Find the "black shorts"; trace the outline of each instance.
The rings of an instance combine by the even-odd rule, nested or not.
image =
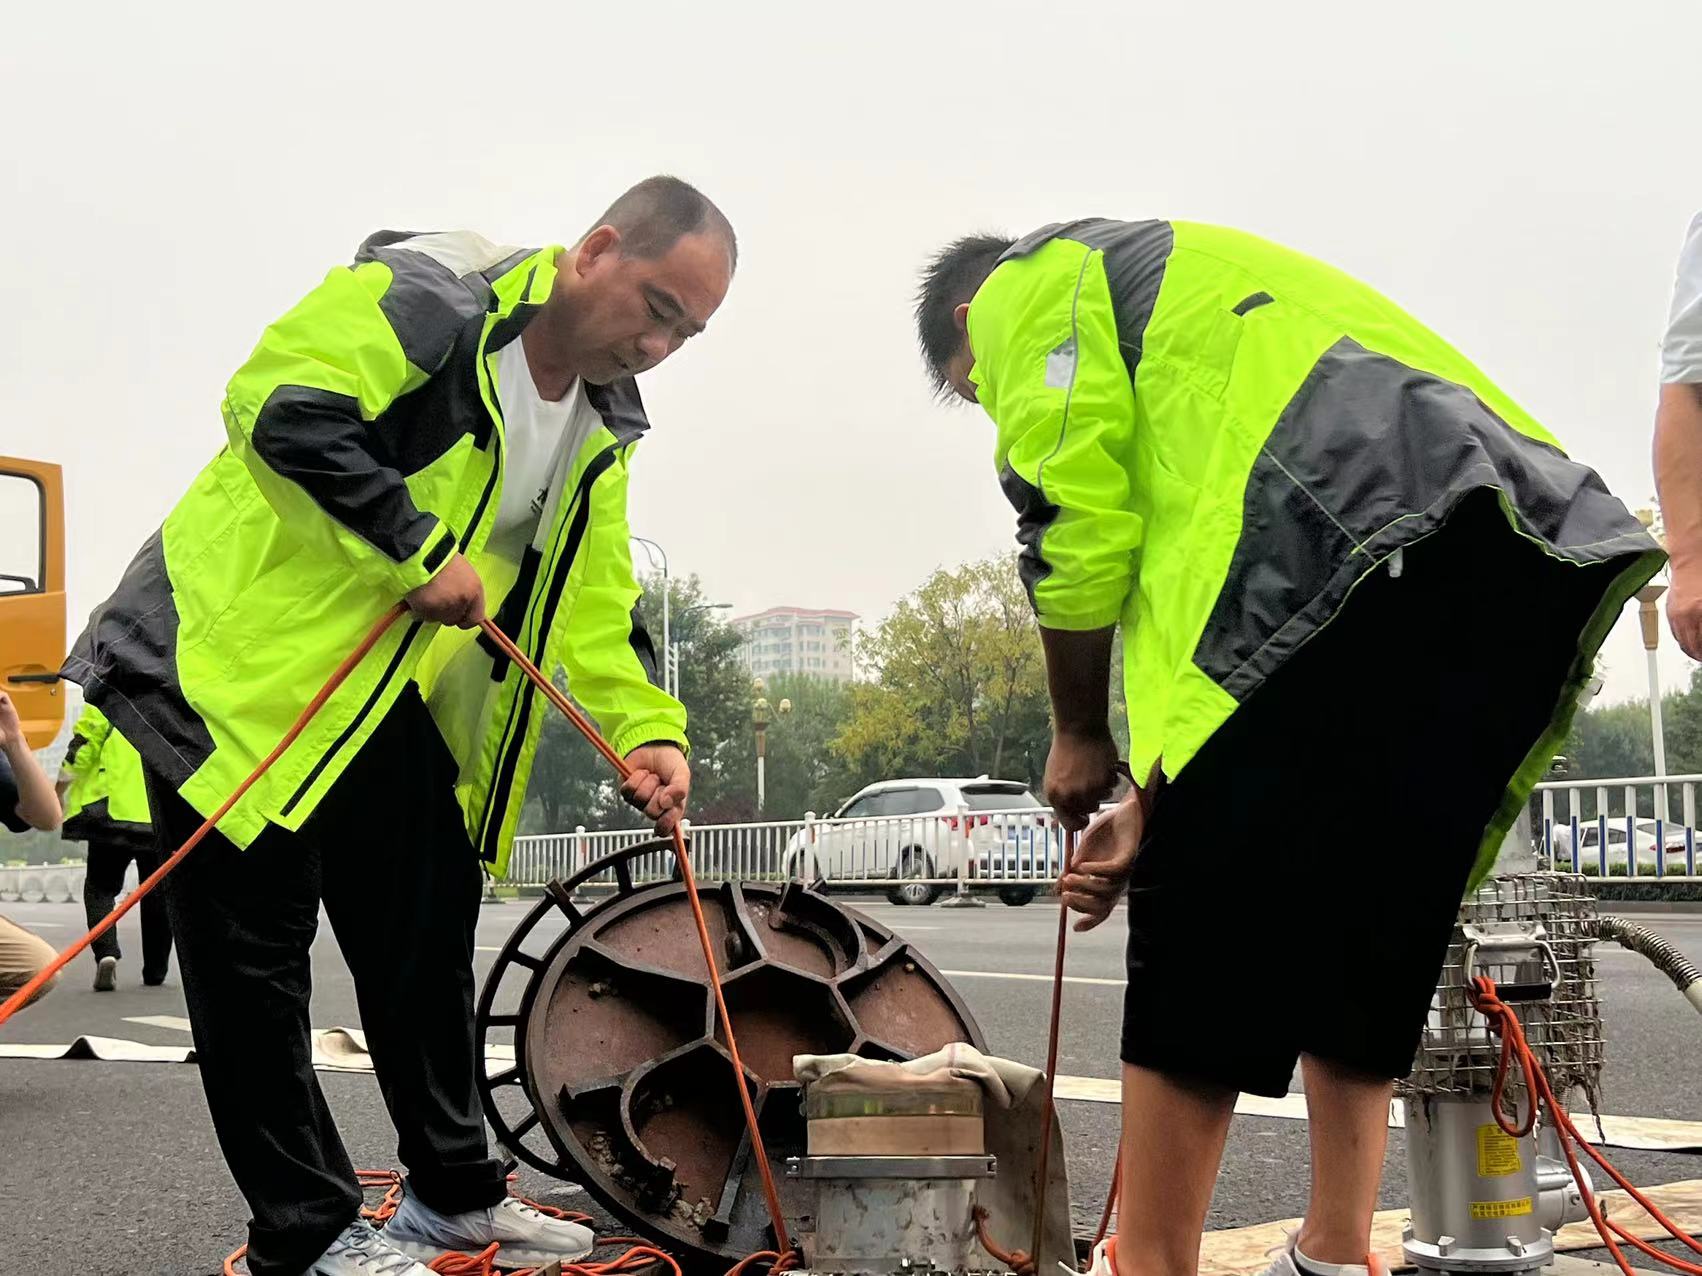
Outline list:
[[[1472,866],[1509,782],[1547,729],[1577,668],[1579,640],[1623,564],[1582,567],[1557,561],[1511,529],[1489,492],[1466,500],[1442,530],[1406,549],[1399,578],[1380,568],[1356,586],[1345,606],[1234,714],[1159,797],[1130,882],[1128,972],[1121,1054],[1129,1064],[1273,1097],[1285,1093],[1300,1053],[1313,1054],[1375,1078],[1398,1078],[1408,1073]]]

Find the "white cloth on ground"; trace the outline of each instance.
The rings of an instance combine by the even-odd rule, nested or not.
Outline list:
[[[909,1074],[921,1076],[943,1071],[956,1078],[972,1081],[981,1086],[990,1106],[1001,1109],[1008,1109],[1022,1102],[1044,1075],[1042,1071],[1005,1059],[987,1056],[966,1043],[950,1043],[939,1051],[900,1063],[869,1060],[853,1054],[803,1055],[794,1057],[794,1076],[800,1083],[810,1084],[851,1068],[876,1076],[882,1069],[897,1069]]]

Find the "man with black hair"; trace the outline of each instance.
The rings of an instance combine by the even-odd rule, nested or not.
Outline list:
[[[1238,231],[1183,222],[1087,220],[1048,226],[1020,239],[978,234],[948,245],[926,268],[916,315],[927,370],[941,392],[979,403],[997,425],[997,477],[1018,515],[1019,564],[1041,626],[1055,722],[1045,788],[1066,828],[1086,831],[1059,889],[1082,929],[1101,923],[1127,891],[1130,929],[1125,1007],[1120,1235],[1095,1257],[1099,1273],[1190,1275],[1237,1091],[1281,1096],[1300,1062],[1311,1120],[1313,1188],[1306,1221],[1270,1276],[1365,1271],[1392,1081],[1408,1071],[1464,889],[1480,877],[1565,732],[1600,645],[1626,602],[1659,567],[1663,555],[1621,503],[1462,355],[1374,291],[1323,264]],[[1134,789],[1107,817],[1088,823],[1114,786],[1120,761],[1108,724],[1110,652],[1121,627]],[[1415,773],[1440,765],[1450,773],[1450,800],[1423,839],[1391,843]],[[1273,811],[1314,811],[1317,826],[1284,847],[1269,843]]]
[[[89,622],[64,670],[142,756],[160,848],[174,851],[277,743],[308,701],[384,613],[405,600],[409,614],[387,631],[293,744],[165,884],[203,1085],[223,1152],[253,1212],[246,1265],[257,1276],[426,1276],[421,1260],[498,1243],[501,1267],[576,1261],[590,1250],[590,1232],[510,1198],[502,1163],[490,1156],[478,1093],[472,958],[482,870],[504,872],[548,705],[515,667],[476,638],[487,611],[546,673],[564,669],[575,695],[634,770],[622,793],[666,834],[682,817],[690,787],[683,708],[653,682],[628,544],[627,481],[634,447],[649,425],[634,380],[702,331],[729,289],[737,247],[728,219],[687,182],[656,176],[630,189],[572,246],[505,248],[472,233],[379,232],[267,331],[225,392],[226,446],[200,475]],[[312,941],[322,903],[353,973],[369,1048],[409,1176],[405,1200],[381,1234],[359,1220],[361,1192],[312,1069],[308,1014]]]

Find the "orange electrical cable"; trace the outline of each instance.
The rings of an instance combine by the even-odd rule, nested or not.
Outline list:
[[[1702,1244],[1679,1228],[1662,1210],[1629,1182],[1579,1131],[1556,1097],[1540,1063],[1528,1043],[1516,1012],[1499,998],[1495,982],[1487,976],[1477,976],[1468,989],[1473,1006],[1487,1019],[1490,1031],[1501,1040],[1501,1052],[1494,1087],[1493,1109],[1496,1122],[1509,1137],[1523,1137],[1533,1129],[1539,1108],[1548,1110],[1560,1143],[1595,1228],[1623,1274],[1632,1276],[1632,1269],[1614,1237],[1623,1240],[1648,1257],[1689,1276],[1702,1276],[1702,1266],[1664,1253],[1605,1216],[1576,1156],[1579,1147],[1675,1240],[1702,1255]],[[1521,1069],[1532,1104],[1524,1120],[1518,1122],[1505,1116],[1501,1101],[1507,1075],[1515,1059]]]
[[[355,648],[345,657],[268,755],[182,845],[90,931],[67,948],[0,1005],[0,1024],[4,1024],[77,956],[108,931],[171,873],[287,750],[335,692],[407,608],[399,603],[383,614]],[[674,846],[708,968],[712,990],[734,1068],[742,1109],[779,1249],[750,1255],[734,1269],[739,1272],[759,1262],[768,1262],[770,1274],[784,1271],[794,1261],[771,1167],[748,1089],[695,880],[682,832],[675,826]],[[612,749],[593,726],[488,617],[479,626],[568,719],[625,780],[633,769]],[[581,1276],[618,1276],[657,1260],[679,1276],[679,1265],[662,1250],[637,1245],[618,1258],[606,1263],[567,1265],[561,1270]],[[392,1214],[400,1200],[401,1180],[393,1171],[360,1171],[361,1187],[386,1191],[378,1207],[362,1210],[363,1217],[380,1223]],[[428,1266],[447,1276],[483,1276],[496,1270],[492,1263],[498,1247],[494,1245],[477,1255],[446,1254]],[[246,1254],[246,1245],[224,1260],[226,1276],[237,1276],[234,1265]]]
[[[354,650],[343,660],[274,748],[211,816],[182,845],[88,933],[55,957],[47,966],[0,1005],[0,1025],[4,1024],[77,956],[111,928],[157,886],[192,851],[242,797],[286,751],[341,684],[404,611],[400,603],[382,615]]]
[[[1068,932],[1069,911],[1060,896],[1058,904],[1058,921],[1049,1020],[1047,1058],[1043,1079],[1043,1095],[1040,1138],[1035,1181],[1035,1218],[1033,1222],[1030,1267],[1043,1251],[1052,1125],[1055,1103],[1055,1079],[1059,1049],[1062,1001]],[[1064,839],[1061,869],[1066,873],[1072,865],[1077,845],[1077,835],[1070,831]]]
[[[1030,1253],[1020,1249],[1008,1250],[998,1244],[989,1231],[990,1212],[984,1206],[976,1205],[972,1207],[972,1218],[978,1240],[984,1250],[1015,1276],[1036,1276],[1036,1261]]]
[[[777,1189],[745,1077],[714,954],[714,946],[710,936],[681,827],[676,823],[672,834],[675,853],[709,973],[711,989],[735,1074],[735,1081],[754,1158],[758,1170],[779,1253],[783,1256],[792,1250]],[[629,778],[633,768],[604,740],[596,728],[488,617],[480,622],[482,630],[611,765],[623,780]]]
[[[1119,1142],[1114,1170],[1103,1211],[1093,1239],[1094,1248],[1106,1239],[1112,1218],[1117,1206],[1121,1183],[1122,1157],[1121,1143]]]

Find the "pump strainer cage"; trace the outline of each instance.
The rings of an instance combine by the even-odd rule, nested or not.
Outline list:
[[[1467,979],[1485,973],[1496,981],[1506,1002],[1515,1008],[1534,1053],[1547,1072],[1557,1096],[1579,1087],[1596,1109],[1604,1054],[1594,957],[1596,901],[1580,875],[1533,873],[1492,877],[1463,903],[1411,1076],[1396,1088],[1402,1097],[1491,1094],[1500,1050],[1467,996]],[[1507,1083],[1505,1098],[1522,1106],[1528,1101],[1515,1067]]]

